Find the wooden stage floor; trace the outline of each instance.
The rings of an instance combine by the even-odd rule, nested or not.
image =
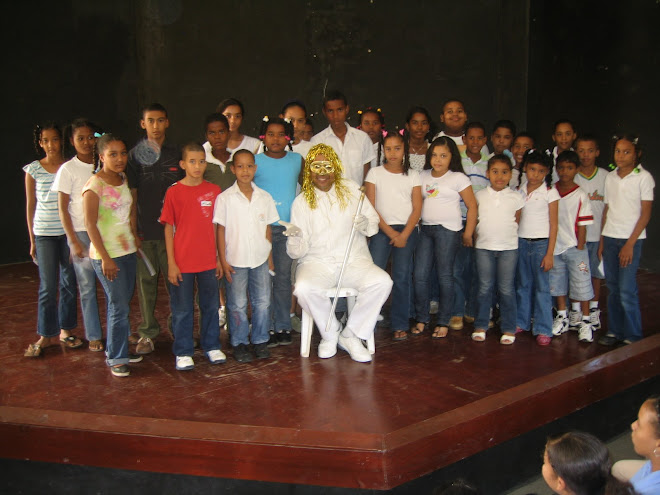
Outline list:
[[[25,359],[22,352],[35,337],[38,278],[35,266],[28,263],[0,267],[0,318],[2,322],[0,404],[0,457],[7,458],[181,474],[301,484],[385,490],[393,488],[550,422],[660,374],[660,336],[656,318],[660,317],[659,276],[648,272],[639,273],[645,340],[612,350],[596,344],[580,344],[574,332],[555,339],[549,347],[538,347],[530,334],[520,335],[513,346],[499,345],[497,332],[490,333],[485,344],[470,341],[470,325],[442,340],[431,340],[430,333],[394,343],[386,330],[377,332],[375,360],[370,364],[355,363],[341,350],[333,360],[319,360],[316,355],[317,333],[310,358],[300,358],[298,333],[292,346],[273,348],[271,359],[245,364],[236,363],[228,351],[228,363],[213,367],[197,352],[195,371],[176,372],[169,333],[160,334],[155,352],[133,366],[130,378],[113,377],[105,365],[103,353],[52,347],[39,359]],[[161,290],[158,318],[165,327],[168,312],[167,298]],[[134,297],[132,323],[136,326],[140,313]],[[77,333],[82,337],[82,322]]]

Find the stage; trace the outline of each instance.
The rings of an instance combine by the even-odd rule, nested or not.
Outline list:
[[[317,331],[309,359],[299,357],[299,334],[294,334],[293,346],[271,348],[271,358],[242,365],[233,360],[223,331],[223,344],[228,363],[212,367],[198,350],[193,371],[175,371],[169,332],[160,333],[155,352],[133,366],[130,378],[113,377],[104,363],[104,354],[82,349],[47,348],[39,359],[23,358],[23,351],[35,338],[38,277],[34,264],[0,266],[1,319],[3,332],[0,351],[3,368],[0,390],[0,454],[1,458],[176,474],[318,486],[388,490],[472,456],[660,375],[660,335],[656,324],[660,311],[660,276],[642,271],[639,276],[645,339],[638,343],[613,349],[596,344],[580,344],[574,331],[554,339],[550,347],[538,347],[530,333],[521,334],[513,346],[499,345],[499,331],[489,332],[485,344],[470,341],[471,325],[440,340],[431,340],[430,331],[402,342],[392,342],[389,330],[379,329],[376,336],[376,353],[371,364],[354,363],[344,351],[328,361],[316,357]],[[157,317],[166,329],[167,299],[162,286]],[[138,298],[134,296],[131,321],[134,329],[139,319]],[[77,335],[84,336],[80,319]],[[100,306],[106,302],[100,290]]]

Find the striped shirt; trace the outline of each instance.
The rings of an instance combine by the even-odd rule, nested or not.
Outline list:
[[[24,166],[23,170],[34,178],[36,190],[36,207],[33,225],[33,231],[35,235],[44,236],[59,236],[65,234],[59,217],[58,206],[58,193],[50,190],[56,175],[50,173],[44,169],[37,159],[29,164]]]

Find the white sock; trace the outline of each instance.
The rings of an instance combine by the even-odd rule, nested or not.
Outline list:
[[[579,312],[581,308],[581,306],[580,302],[573,302],[572,301],[571,306],[572,311],[577,312]]]
[[[591,301],[590,300],[589,305],[590,310],[596,308],[594,309],[598,309],[599,305],[599,302],[597,301]]]
[[[568,317],[567,316],[567,310],[558,310],[557,313],[558,315],[563,317],[564,318]]]

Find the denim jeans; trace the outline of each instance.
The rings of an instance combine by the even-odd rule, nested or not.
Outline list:
[[[101,340],[103,336],[98,307],[97,294],[96,275],[90,259],[88,256],[90,244],[90,240],[86,231],[75,232],[79,241],[84,247],[86,257],[81,259],[74,257],[73,261],[73,266],[77,280],[86,339],[90,341],[95,340]]]
[[[475,256],[479,283],[477,305],[477,313],[474,328],[482,330],[488,329],[494,290],[496,282],[500,307],[500,328],[503,333],[515,333],[516,327],[516,317],[517,313],[515,281],[518,249],[498,251],[482,249],[475,249]]]
[[[534,317],[533,335],[541,335],[552,336],[552,297],[550,292],[549,273],[541,269],[541,263],[548,249],[548,240],[544,239],[531,241],[523,238],[519,238],[516,290],[517,302],[517,315],[516,326],[524,330],[530,330],[531,318]]]
[[[415,309],[417,321],[426,323],[430,321],[429,310],[429,277],[437,276],[439,287],[439,306],[437,316],[437,324],[441,326],[447,326],[451,317],[454,287],[453,268],[455,260],[459,247],[461,236],[460,232],[451,231],[440,225],[422,225],[420,234],[415,252],[414,281],[415,293]],[[432,274],[433,261],[435,261],[436,273]]]
[[[38,308],[37,333],[44,337],[54,337],[59,335],[61,329],[72,330],[77,326],[76,280],[75,273],[70,258],[70,252],[65,235],[57,236],[38,236],[34,238],[40,279],[38,297]],[[59,304],[58,301],[58,272],[59,274]]]
[[[293,261],[287,254],[286,249],[287,237],[283,235],[285,228],[280,226],[271,225],[272,233],[272,252],[275,275],[273,279],[271,313],[272,311],[272,327],[277,333],[287,330],[291,330],[291,320],[290,313],[292,294],[291,268]]]
[[[390,317],[391,323],[390,327],[393,331],[408,330],[409,324],[410,303],[412,290],[411,269],[415,247],[417,243],[418,234],[416,227],[410,234],[405,247],[401,248],[393,247],[390,243],[390,239],[381,229],[370,238],[369,247],[374,263],[381,269],[386,270],[388,260],[392,255],[391,274],[393,289],[391,295]],[[405,225],[390,225],[395,231],[400,232],[404,230]]]
[[[205,352],[220,349],[218,312],[219,306],[219,298],[218,283],[216,277],[215,269],[195,273],[182,273],[182,279],[177,286],[168,283],[172,316],[172,328],[174,339],[172,350],[175,356],[193,356],[194,352],[193,333],[194,295],[195,281],[197,282],[198,296],[198,301],[200,312],[200,345]]]
[[[452,315],[461,317],[465,315],[472,316],[476,316],[476,300],[478,288],[478,277],[474,252],[474,248],[464,246],[459,241],[459,246],[453,266],[454,290],[453,306],[451,311]],[[461,240],[464,230],[459,231],[459,240]]]
[[[167,279],[168,271],[167,256],[165,244],[165,240],[154,240],[150,241],[143,241],[141,247],[156,272],[152,277],[149,272],[142,258],[138,258],[137,265],[137,282],[139,302],[142,320],[138,327],[138,331],[141,337],[156,338],[160,331],[160,326],[155,316],[155,311],[157,299],[159,280],[160,275]]]
[[[641,314],[636,276],[641,256],[643,240],[637,240],[633,249],[633,258],[631,264],[625,267],[620,267],[618,255],[627,240],[608,237],[603,237],[604,241],[603,255],[606,284],[609,292],[607,301],[608,317],[608,333],[613,335],[620,340],[627,340],[634,342],[642,339]]]
[[[269,329],[271,290],[271,277],[269,273],[268,261],[259,266],[252,268],[233,267],[235,273],[231,274],[232,282],[227,282],[227,316],[232,347],[235,347],[240,344],[259,344],[269,341]],[[248,297],[252,308],[252,327],[251,336],[248,324],[247,313]]]
[[[130,310],[130,302],[135,288],[136,268],[136,257],[134,253],[112,259],[119,269],[116,278],[110,282],[103,274],[101,260],[92,259],[92,264],[106,295],[107,303],[107,328],[106,363],[110,366],[128,364],[128,339],[130,332],[129,314]]]

